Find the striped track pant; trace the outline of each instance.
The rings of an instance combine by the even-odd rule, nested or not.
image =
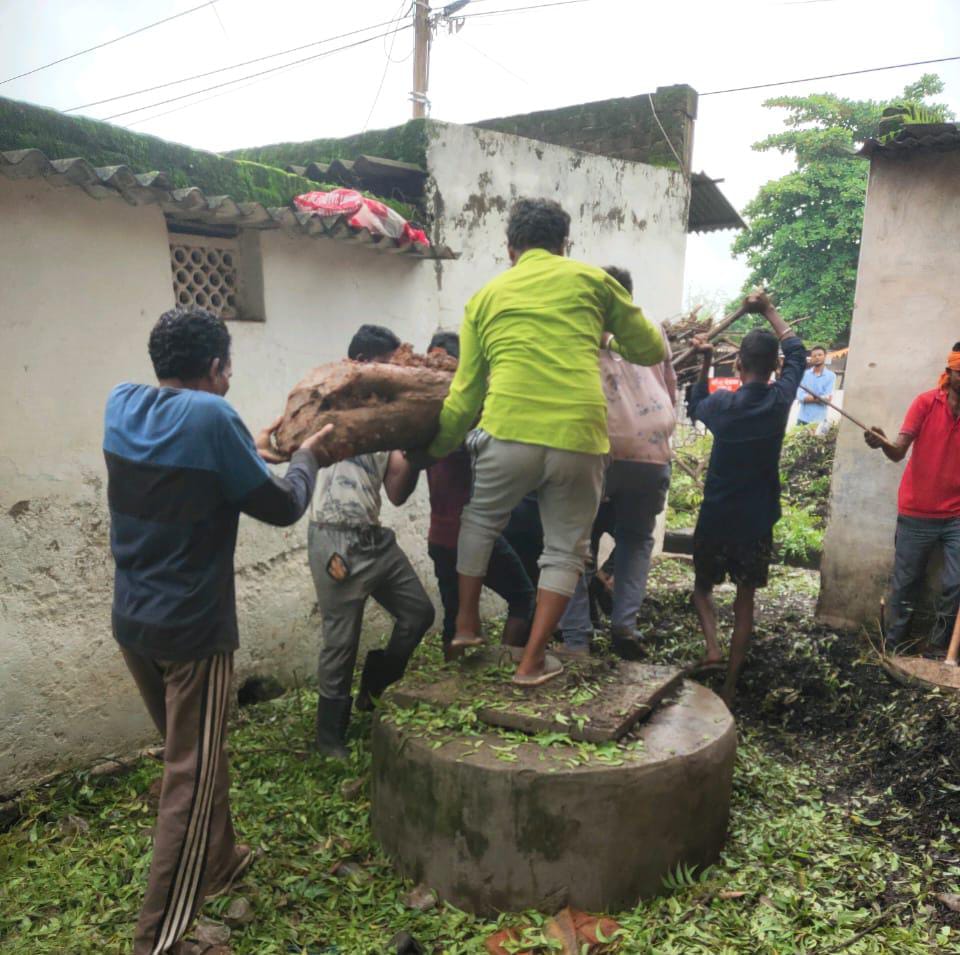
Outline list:
[[[179,944],[194,918],[207,890],[223,883],[236,861],[236,848],[229,806],[229,780],[225,744],[233,660],[232,654],[218,654],[202,660],[174,663],[148,659],[124,650],[124,656],[151,716],[164,737],[164,771],[147,889],[135,933],[133,955],[159,955],[177,952]]]

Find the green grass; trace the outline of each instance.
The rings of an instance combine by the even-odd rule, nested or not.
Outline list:
[[[739,955],[845,951],[854,954],[960,952],[960,931],[925,915],[931,892],[960,890],[960,865],[955,858],[956,833],[949,829],[942,838],[948,864],[927,846],[899,853],[879,836],[870,817],[886,807],[883,795],[862,792],[843,800],[821,790],[823,773],[804,759],[786,758],[775,731],[753,722],[742,734],[735,772],[730,839],[720,862],[705,873],[682,871],[672,874],[668,894],[616,915],[623,929],[617,951],[628,953]],[[358,795],[343,794],[343,783],[370,778],[369,717],[356,720],[351,764],[334,767],[307,751],[315,697],[306,690],[240,711],[231,728],[233,804],[238,832],[266,853],[238,892],[254,906],[255,921],[234,933],[230,943],[237,955],[285,953],[371,953],[387,951],[386,942],[399,930],[411,932],[431,953],[484,953],[484,938],[501,925],[529,926],[532,938],[540,935],[537,913],[506,915],[497,922],[475,918],[446,905],[422,914],[406,909],[401,899],[410,886],[397,877],[370,835],[366,781]],[[99,955],[126,951],[147,871],[153,813],[144,795],[161,770],[155,762],[143,760],[128,774],[113,777],[72,774],[22,797],[22,818],[0,838],[0,949],[3,955]],[[678,609],[656,649],[668,658],[696,653],[697,638]],[[777,576],[765,600],[776,606],[792,594],[809,603],[809,575],[786,571]],[[657,576],[655,594],[688,586],[688,570],[664,561]],[[797,628],[779,638],[804,659],[819,659],[818,644]],[[423,732],[451,731],[452,724],[469,731],[468,706],[458,715],[441,716]],[[359,863],[359,875],[341,880],[330,872],[343,859]],[[232,901],[226,897],[208,905],[203,913],[217,919]],[[846,692],[839,683],[827,689],[838,697]],[[843,948],[866,928],[864,937]]]

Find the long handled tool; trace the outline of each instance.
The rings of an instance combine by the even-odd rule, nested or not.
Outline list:
[[[960,659],[960,613],[958,613],[954,625],[950,642],[945,661],[946,666],[957,667]]]
[[[817,395],[810,389],[801,384],[798,387],[817,398],[818,402],[836,411],[842,416],[848,419],[859,428],[876,436],[884,446],[893,451],[899,451],[899,448],[895,444],[876,432],[873,428],[867,426],[851,414],[828,400]]]
[[[732,362],[739,357],[740,349],[735,343],[722,338],[719,343],[725,343],[733,347],[734,351],[722,355],[719,360],[726,364]],[[676,371],[678,377],[695,377],[699,372],[699,365],[694,365],[681,368]],[[809,319],[813,316],[805,316],[790,321],[791,330]],[[728,327],[728,323],[742,316],[738,312],[722,323],[724,328]],[[690,350],[681,354],[673,363],[675,366],[680,359],[686,357]],[[714,336],[711,332],[710,339]]]

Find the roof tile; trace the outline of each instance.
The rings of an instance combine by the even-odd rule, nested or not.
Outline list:
[[[238,202],[229,196],[207,196],[197,187],[170,189],[170,178],[163,172],[150,172],[137,175],[125,165],[94,167],[82,158],[50,159],[37,148],[0,152],[0,173],[11,179],[42,178],[57,186],[78,186],[97,199],[117,197],[133,205],[160,204],[165,213],[202,223],[232,224],[239,227],[269,230],[278,228],[295,237],[328,237],[352,242],[368,248],[426,259],[452,259],[458,256],[446,246],[427,246],[417,243],[400,245],[394,240],[361,228],[351,227],[345,217],[321,217],[283,207],[268,208],[257,202]]]

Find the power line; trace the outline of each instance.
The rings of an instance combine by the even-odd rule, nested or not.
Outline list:
[[[392,53],[395,43],[396,36],[395,32],[391,37],[389,45],[389,52],[386,39],[383,44],[384,52],[391,64],[400,64],[409,60],[414,54],[414,47],[411,48],[407,55],[398,60],[393,59]],[[408,17],[413,12],[415,0],[411,0],[405,11],[397,17],[398,22]],[[404,6],[402,2],[401,9]]]
[[[557,7],[591,2],[591,0],[554,0],[550,2],[519,7],[505,8],[498,10],[486,11],[458,16],[455,18],[466,20],[512,13],[543,9],[551,7]]]
[[[685,169],[685,165],[662,124],[655,108],[653,97],[651,93],[647,93],[647,96],[652,114],[661,133],[664,139],[674,156],[681,170]]]
[[[387,32],[362,39],[330,50],[251,74],[243,76],[161,101],[128,110],[103,118],[103,121],[109,121],[169,103],[175,102],[251,79],[268,75],[298,65],[309,62],[349,49],[362,45],[385,36],[389,36],[392,31]],[[404,26],[397,26],[396,31],[413,28],[412,24]]]
[[[121,94],[67,109],[62,111],[68,113],[90,108],[119,100],[162,89],[258,63],[281,56],[302,51],[309,48],[353,36],[396,23],[396,18],[330,37],[325,38],[291,48],[232,64],[227,66]]]
[[[381,94],[390,65],[394,62],[392,58],[392,54],[396,39],[402,19],[409,14],[410,8],[405,12],[402,11],[407,0],[402,0],[396,19],[397,28],[392,31],[388,50],[385,40],[384,44],[385,50],[385,64],[377,90],[361,132],[365,132],[369,124]]]
[[[527,85],[531,85],[530,81],[491,56],[478,47],[468,41],[461,33],[455,34],[461,43],[463,43],[472,49],[477,53],[504,71]]]
[[[192,108],[214,99],[226,96],[262,82],[277,78],[283,71],[283,69],[272,77],[255,79],[241,85],[210,94],[188,103],[184,103],[167,110],[134,120],[125,124],[120,124],[125,128],[131,128],[177,112]],[[297,67],[287,67],[292,70]]]
[[[94,51],[98,50],[177,19],[214,5],[218,0],[207,0],[209,1],[177,14],[164,18],[120,36],[66,56],[0,81],[1,85],[26,77]]]
[[[212,70],[116,95],[63,110],[66,113],[76,112],[124,99],[205,78],[293,53],[316,46],[353,36],[386,26],[391,26],[396,22],[396,18],[355,30],[233,64]],[[471,18],[532,10],[543,7],[562,6],[571,4],[588,2],[588,0],[561,0],[553,2],[467,15]],[[217,88],[213,86],[180,97],[176,97],[140,108],[148,109]],[[133,110],[112,115],[107,120],[121,117],[137,111]],[[379,37],[391,37],[395,40],[395,31],[391,30]],[[294,65],[313,59],[311,56],[287,65]],[[245,76],[229,82],[240,82],[249,77]],[[261,76],[270,71],[248,75]],[[473,2],[484,2],[484,0],[473,0]],[[217,0],[209,0],[213,4]],[[278,71],[284,67],[277,67]]]
[[[923,60],[831,74],[807,77],[783,81],[771,82],[741,87],[716,90],[699,93],[700,97],[761,89],[850,76],[903,68],[947,62],[960,60],[960,55],[947,57]]]

